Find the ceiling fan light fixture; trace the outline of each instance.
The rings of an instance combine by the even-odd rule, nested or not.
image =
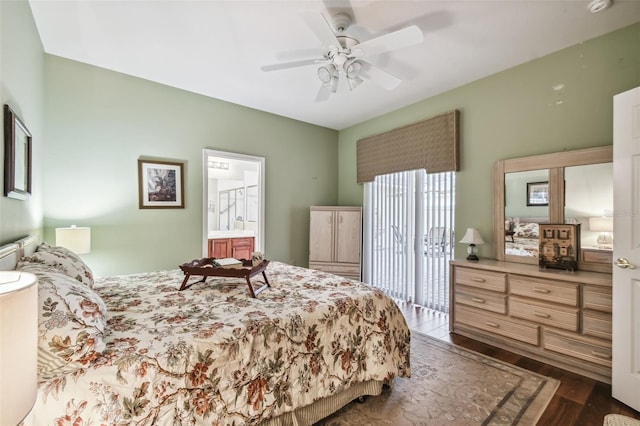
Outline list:
[[[317,73],[318,77],[322,83],[326,84],[330,83],[333,77],[336,72],[336,67],[332,64],[328,64],[322,66],[318,68]]]
[[[362,70],[362,63],[355,59],[350,59],[344,64],[343,68],[348,78],[354,79],[359,77]]]

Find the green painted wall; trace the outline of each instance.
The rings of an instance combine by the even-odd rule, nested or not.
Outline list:
[[[265,254],[268,258],[306,266],[308,261],[308,217],[310,204],[336,204],[338,183],[337,158],[337,132],[91,66],[45,54],[46,106],[45,128],[47,136],[44,197],[45,241],[54,241],[54,227],[74,225],[92,227],[92,252],[82,257],[99,276],[174,268],[185,262],[202,256],[203,213],[202,149],[208,148],[266,157],[266,240]],[[145,156],[185,162],[185,209],[138,209],[137,158]]]
[[[32,188],[33,196],[23,201],[5,197],[0,194],[0,245],[32,233],[41,234],[43,219],[43,180],[42,165],[46,134],[43,130],[43,111],[44,81],[43,50],[27,0],[18,1],[0,1],[0,98],[2,105],[7,104],[12,108],[25,124],[31,133],[33,154],[32,163]],[[4,182],[4,143],[0,143],[0,179]],[[4,142],[4,126],[0,136]]]
[[[340,131],[339,136],[339,204],[362,205],[362,185],[356,184],[356,143],[359,139],[455,109],[461,110],[460,170],[456,176],[456,235],[462,235],[467,227],[477,227],[487,244],[479,248],[480,256],[490,257],[492,252],[492,170],[495,160],[612,144],[613,95],[640,85],[640,23],[560,51],[422,101],[407,107]],[[465,246],[457,243],[456,257],[464,257]],[[553,91],[552,86],[563,83],[566,87],[559,92]]]

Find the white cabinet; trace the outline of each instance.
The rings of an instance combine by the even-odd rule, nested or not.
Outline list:
[[[349,278],[360,280],[361,238],[361,207],[313,206],[310,212],[310,239],[309,268],[329,272]]]

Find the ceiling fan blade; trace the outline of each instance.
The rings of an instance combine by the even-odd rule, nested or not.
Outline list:
[[[358,55],[366,56],[366,57],[378,55],[390,51],[418,44],[423,42],[424,38],[422,30],[417,25],[413,25],[403,29],[386,34],[363,42],[355,46],[353,50],[358,52]]]
[[[330,96],[331,92],[331,90],[325,84],[321,84],[319,90],[315,99],[315,102],[323,102],[328,100]]]
[[[302,12],[301,15],[307,24],[321,42],[325,49],[331,46],[337,47],[341,46],[335,35],[331,25],[321,13],[313,12]]]
[[[365,61],[361,60],[362,64],[362,69],[360,73],[360,77],[364,79],[368,80],[377,85],[387,90],[392,90],[396,88],[402,81],[402,80],[388,72],[381,69]]]
[[[261,70],[266,72],[285,69],[293,68],[312,65],[327,61],[320,59],[304,59],[306,60],[301,60],[274,64],[261,66]]]

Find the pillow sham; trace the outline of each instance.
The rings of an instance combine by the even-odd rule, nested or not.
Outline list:
[[[38,276],[38,298],[39,302],[38,315],[38,373],[40,381],[52,379],[89,366],[105,348],[104,337],[106,322],[106,307],[101,297],[93,290],[61,272],[55,271],[40,271],[28,270]]]
[[[42,243],[32,255],[21,258],[16,269],[21,269],[31,272],[43,271],[42,266],[61,272],[92,288],[94,283],[93,274],[91,270],[78,256],[70,250],[63,247],[51,246],[46,243]],[[31,269],[27,269],[29,264],[37,265]]]

